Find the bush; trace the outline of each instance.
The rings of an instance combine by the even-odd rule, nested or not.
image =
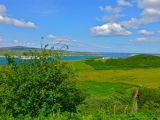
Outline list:
[[[159,113],[160,115],[160,89],[146,88],[142,88],[139,90],[139,94],[140,94],[138,98],[138,103],[139,107],[143,109],[147,109],[154,110],[154,111]]]
[[[131,97],[127,97],[119,95],[114,95],[116,96],[111,96],[103,98],[90,98],[86,100],[85,99],[85,104],[81,105],[78,107],[78,111],[83,114],[92,114],[102,110],[105,110],[106,112],[106,114],[118,114],[116,115],[122,114],[126,114],[131,112],[132,110],[132,99]]]
[[[10,115],[14,117],[21,115],[25,116],[26,115],[36,116],[43,113],[44,117],[45,116],[53,112],[62,112],[66,111],[71,112],[76,112],[76,106],[82,103],[85,98],[85,94],[83,92],[76,88],[75,83],[75,77],[74,72],[72,68],[69,64],[62,62],[58,59],[54,58],[48,58],[49,54],[47,54],[47,50],[44,50],[40,52],[34,54],[34,52],[31,60],[21,60],[17,63],[8,56],[9,60],[13,63],[9,64],[8,69],[1,73],[0,74],[0,85],[3,89],[0,92],[0,111],[1,113]]]

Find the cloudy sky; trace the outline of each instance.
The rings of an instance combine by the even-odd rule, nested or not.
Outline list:
[[[44,44],[48,43],[51,44],[55,44],[59,43],[69,45],[69,50],[80,51],[85,51],[108,52],[129,52],[152,53],[160,53],[160,0],[0,0],[0,47],[20,45],[32,47],[40,47],[42,42]]]

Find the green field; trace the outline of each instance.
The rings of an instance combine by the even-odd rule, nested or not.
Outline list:
[[[132,92],[135,88],[141,87],[154,88],[160,88],[160,68],[136,68],[127,70],[121,69],[123,70],[96,70],[91,66],[87,64],[85,60],[81,60],[83,61],[72,61],[71,63],[74,67],[77,74],[78,78],[79,85],[81,89],[85,90],[93,97],[101,98],[105,98],[105,97],[119,94],[131,96]]]
[[[86,81],[90,81],[105,82],[111,82],[115,83],[120,82],[132,84],[140,86],[149,87],[153,88],[160,87],[160,68],[153,68],[151,69],[142,69],[124,70],[108,70],[96,71],[92,71],[78,72],[78,74],[81,80]]]
[[[160,85],[160,69],[159,65],[160,63],[160,59],[159,57],[151,56],[145,56],[141,55],[143,56],[136,56],[132,58],[122,59],[100,60],[102,59],[92,59],[76,61],[72,61],[70,62],[74,67],[77,74],[78,78],[79,87],[84,90],[91,95],[90,96],[87,100],[88,101],[92,103],[92,102],[94,103],[91,105],[88,105],[93,107],[88,110],[94,109],[95,111],[97,108],[93,104],[99,104],[103,104],[104,101],[109,97],[113,97],[117,96],[126,97],[123,99],[130,99],[134,90],[139,88],[143,88],[158,89],[159,91]],[[149,99],[150,94],[147,98],[148,101]],[[118,63],[116,64],[112,64],[116,62]],[[123,66],[124,62],[126,64]],[[97,101],[99,102],[94,102]]]
[[[90,66],[83,61],[75,61],[70,63],[75,67],[75,71],[76,71],[78,75],[80,80],[84,82],[87,81],[105,82],[120,83],[126,83],[141,86],[147,87],[156,88],[160,87],[160,68],[137,68],[125,70],[124,69],[120,70],[96,70],[91,66]]]

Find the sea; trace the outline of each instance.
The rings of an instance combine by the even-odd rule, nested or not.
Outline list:
[[[134,53],[99,53],[96,55],[86,55],[72,56],[64,56],[63,55],[62,60],[68,61],[66,60],[79,60],[93,58],[100,58],[104,59],[115,58],[115,59],[120,58],[127,58],[131,56],[138,55]],[[4,56],[0,56],[0,65],[6,65],[7,63],[7,61],[5,57]],[[18,59],[20,58],[16,58],[16,61],[20,60]]]

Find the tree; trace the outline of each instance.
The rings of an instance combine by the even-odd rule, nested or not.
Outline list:
[[[3,83],[4,89],[0,92],[1,101],[0,105],[2,109],[1,113],[11,115],[15,117],[22,115],[27,115],[36,116],[40,114],[48,115],[49,113],[58,111],[62,112],[66,111],[71,112],[76,112],[76,106],[82,103],[85,98],[85,94],[81,90],[77,89],[76,84],[76,79],[74,71],[71,65],[67,63],[60,60],[59,54],[55,51],[44,49],[32,52],[30,50],[30,60],[21,60],[17,63],[14,64],[15,60],[11,60],[12,64],[8,61],[9,65],[8,64],[9,71],[4,72],[0,74],[0,87]],[[12,59],[8,57],[8,60]]]

